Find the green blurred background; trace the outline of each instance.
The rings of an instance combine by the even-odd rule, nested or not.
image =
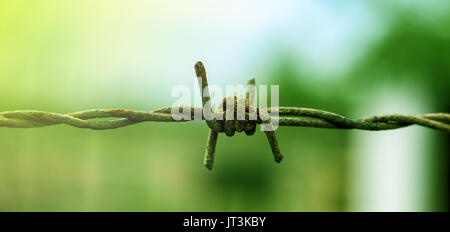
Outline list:
[[[258,84],[280,84],[280,105],[318,108],[356,118],[385,113],[407,113],[450,112],[449,98],[450,70],[450,5],[448,1],[234,1],[160,1],[0,0],[0,111],[31,109],[65,113],[94,108],[120,108],[146,110],[172,105],[171,88],[179,84],[195,85],[193,65],[198,60],[204,61],[211,85],[244,84],[248,78],[255,77]],[[221,135],[217,144],[215,168],[210,172],[202,164],[208,128],[203,121],[183,123],[144,123],[108,131],[94,131],[63,126],[29,129],[0,128],[0,211],[448,211],[448,171],[449,137],[445,133],[415,126],[393,131],[372,132],[300,128],[279,128],[276,133],[285,158],[281,164],[274,163],[264,133],[259,132],[250,137],[240,133],[231,138]]]

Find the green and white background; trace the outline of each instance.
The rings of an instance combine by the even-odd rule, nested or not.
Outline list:
[[[432,112],[449,112],[450,58],[450,5],[448,1],[255,1],[228,1],[84,0],[0,0],[0,111],[28,109],[66,113],[94,108],[120,108],[146,110],[172,105],[171,88],[179,84],[194,86],[194,63],[200,59],[206,65],[210,84],[244,84],[248,78],[255,77],[257,84],[280,84],[280,105],[318,108],[357,118],[385,113],[422,114]],[[285,158],[281,164],[274,163],[264,133],[258,132],[253,136],[238,134],[231,138],[221,135],[217,144],[215,168],[210,172],[202,166],[203,157],[208,128],[203,121],[183,123],[144,123],[108,131],[85,130],[64,126],[28,129],[0,128],[0,211],[448,211],[448,134],[416,126],[398,130],[377,132],[334,130],[307,128],[279,128],[276,133]]]

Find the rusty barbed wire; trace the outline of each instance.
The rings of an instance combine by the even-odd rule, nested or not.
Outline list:
[[[216,118],[221,118],[225,120],[207,120],[203,115],[201,120],[205,120],[210,130],[207,143],[204,164],[208,169],[212,169],[215,149],[218,133],[224,133],[228,136],[234,135],[235,131],[244,132],[248,135],[252,135],[256,129],[256,124],[263,124],[278,119],[278,126],[294,126],[324,128],[369,130],[374,131],[396,129],[413,125],[418,125],[450,133],[450,113],[435,113],[420,115],[392,114],[380,115],[354,120],[335,113],[316,109],[296,107],[285,107],[267,108],[266,113],[277,112],[279,116],[263,120],[261,116],[263,112],[251,105],[248,98],[254,93],[254,79],[250,79],[247,84],[247,92],[245,100],[246,105],[245,120],[227,120],[225,108],[213,110],[209,107]],[[144,122],[184,122],[195,120],[194,112],[203,112],[204,108],[196,107],[188,107],[191,113],[191,118],[176,120],[172,117],[172,107],[166,107],[150,111],[142,111],[119,109],[95,109],[65,114],[41,111],[27,110],[21,110],[0,112],[0,127],[19,128],[32,128],[63,124],[79,128],[84,128],[98,130],[114,129]],[[199,82],[201,92],[203,107],[210,101],[205,68],[201,62],[196,62],[195,69]],[[274,131],[268,130],[266,134],[276,162],[281,162],[282,157]],[[253,108],[257,116],[257,120],[249,120],[249,115]],[[174,108],[179,111],[187,108],[179,106]],[[224,107],[229,99],[225,98],[223,102]],[[235,102],[241,100],[234,97]],[[236,104],[233,112],[236,114]],[[91,120],[93,119],[105,119],[103,120]]]
[[[167,107],[151,111],[142,111],[119,109],[95,109],[65,114],[42,111],[24,110],[8,111],[0,112],[0,127],[17,128],[29,128],[40,127],[63,124],[79,128],[84,128],[98,130],[103,130],[114,129],[144,122],[187,122],[195,119],[188,120],[184,119],[177,121],[172,118],[171,111],[171,107]],[[415,116],[402,114],[390,114],[374,116],[356,120],[351,119],[334,113],[316,109],[295,107],[279,107],[279,126],[294,126],[324,128],[370,130],[374,131],[395,129],[409,126],[414,124],[450,133],[450,114],[444,113],[433,113]],[[103,121],[88,121],[91,119],[100,119],[102,118],[119,118],[117,119],[110,119]],[[202,108],[196,107],[191,107],[192,111],[202,110]],[[261,120],[257,120],[256,123],[261,125]],[[267,110],[271,113],[271,107]],[[181,106],[176,108],[183,109]]]

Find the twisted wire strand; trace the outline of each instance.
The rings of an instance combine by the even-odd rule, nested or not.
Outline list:
[[[450,133],[450,114],[444,113],[427,114],[418,116],[399,114],[380,115],[356,120],[351,119],[335,113],[310,108],[290,107],[280,107],[263,109],[256,108],[253,102],[255,94],[255,78],[248,80],[245,99],[237,96],[223,98],[222,107],[215,110],[211,108],[210,96],[205,67],[201,62],[197,62],[194,66],[198,81],[203,108],[191,107],[167,107],[149,111],[141,111],[118,109],[96,109],[65,114],[40,111],[23,110],[0,112],[0,127],[23,128],[41,127],[62,124],[80,128],[86,128],[98,130],[114,129],[148,121],[159,122],[183,122],[195,120],[198,113],[210,128],[208,136],[204,161],[204,165],[211,170],[213,166],[215,149],[219,133],[224,133],[228,136],[232,136],[237,132],[244,132],[248,135],[252,135],[256,129],[256,124],[260,124],[267,137],[275,161],[279,163],[283,158],[279,145],[272,127],[272,121],[278,121],[278,126],[295,126],[342,129],[377,130],[387,130],[400,128],[414,124]],[[177,112],[183,111],[183,116],[181,120],[175,120],[172,116],[173,109]],[[242,115],[245,113],[244,120],[237,120],[236,115]],[[190,117],[185,115],[186,109],[191,111]],[[227,112],[235,116],[227,119]],[[245,105],[244,109],[236,105]],[[279,116],[273,118],[272,113]],[[205,114],[213,117],[205,117]]]
[[[194,107],[190,107],[191,113],[191,118],[176,121],[171,114],[172,107],[166,107],[150,111],[141,111],[118,109],[96,109],[64,114],[41,111],[21,110],[0,112],[0,127],[21,128],[27,128],[40,127],[63,124],[79,128],[85,128],[97,130],[103,130],[119,128],[147,121],[158,122],[184,122],[194,120],[194,112],[201,112],[202,108]],[[401,114],[392,114],[380,115],[354,120],[335,113],[315,109],[295,107],[278,107],[279,118],[271,118],[279,121],[279,126],[295,126],[325,128],[344,129],[375,130],[389,130],[409,126],[414,124],[450,133],[450,114],[444,113],[438,113],[426,114],[418,116]],[[268,108],[268,112],[276,112],[275,108]],[[224,112],[218,111],[214,111],[215,114],[224,114]],[[259,118],[255,123],[260,124],[263,123]],[[174,107],[178,110],[182,110],[184,107]],[[91,120],[93,119],[103,119],[105,120]],[[117,118],[115,119],[105,119],[106,118]],[[206,120],[203,116],[201,120]]]

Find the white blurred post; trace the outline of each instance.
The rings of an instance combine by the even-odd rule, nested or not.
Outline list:
[[[389,131],[371,132],[353,131],[353,148],[349,176],[351,189],[350,200],[350,210],[355,211],[423,211],[427,209],[426,197],[427,193],[427,168],[428,164],[427,151],[429,147],[428,139],[430,134],[427,128],[413,126]],[[362,116],[363,111],[368,116],[377,114],[390,113],[398,113],[419,114],[425,112],[426,105],[421,103],[424,99],[416,93],[412,93],[400,88],[380,92],[372,97],[374,105],[369,104],[358,112],[357,116]]]

